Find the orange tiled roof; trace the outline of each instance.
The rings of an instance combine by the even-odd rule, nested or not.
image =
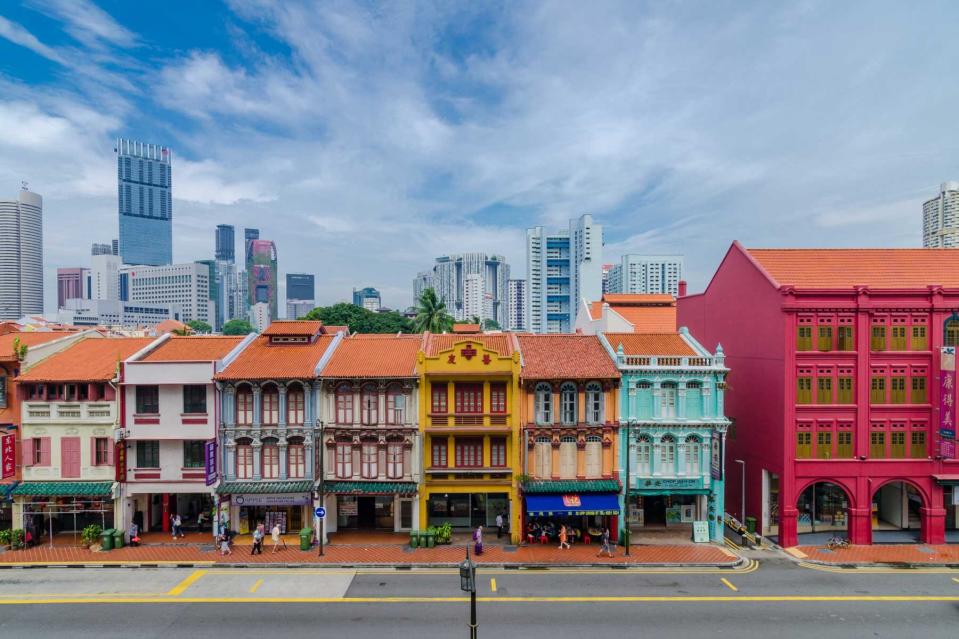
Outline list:
[[[562,334],[541,335],[523,334],[516,336],[519,342],[523,360],[523,377],[529,379],[580,379],[619,378],[620,374],[613,361],[597,337],[592,335]]]
[[[166,319],[156,325],[155,330],[156,335],[161,335],[166,333],[170,333],[174,331],[183,331],[185,328],[188,332],[192,332],[192,329],[186,324],[174,319]]]
[[[696,352],[677,332],[663,332],[659,333],[608,333],[604,335],[615,352],[622,344],[625,355],[645,356],[697,356]]]
[[[17,379],[22,382],[57,382],[108,381],[114,378],[118,361],[124,360],[152,342],[155,338],[88,338],[82,339],[63,350],[46,358]]]
[[[415,377],[417,355],[422,341],[420,335],[400,335],[357,334],[341,342],[322,371],[322,377],[341,378],[388,378]]]
[[[425,347],[425,354],[432,357],[445,350],[449,350],[457,343],[464,343],[469,342],[481,344],[488,350],[492,350],[502,356],[511,356],[513,352],[513,346],[510,334],[480,334],[467,335],[447,334],[431,334],[427,336]]]
[[[667,306],[660,303],[649,305],[625,305],[610,303],[610,308],[634,326],[634,330],[642,332],[668,332],[676,330],[677,314],[675,303],[671,296],[663,296],[673,303]],[[601,319],[603,301],[590,303],[590,314],[593,319]],[[647,296],[651,297],[661,297],[659,296]]]
[[[311,336],[319,334],[323,326],[323,322],[318,320],[274,320],[262,334],[268,336],[274,335],[291,336]]]
[[[308,378],[315,376],[315,369],[326,350],[333,341],[334,336],[323,335],[316,337],[314,341],[306,343],[285,343],[271,344],[269,335],[261,335],[248,345],[227,368],[215,377],[219,380],[251,380]]]
[[[245,336],[173,336],[139,361],[150,362],[181,361],[215,361],[224,357],[243,340]]]
[[[636,304],[667,303],[675,304],[675,300],[671,294],[643,294],[621,293],[604,293],[602,299],[612,305],[625,304]]]
[[[44,332],[32,331],[20,332],[6,333],[0,336],[0,360],[14,360],[15,358],[13,351],[13,342],[19,337],[20,343],[30,347],[45,343],[71,335],[73,333],[67,332],[43,331]]]
[[[324,325],[322,330],[324,334],[334,335],[339,332],[344,332],[349,333],[350,331],[349,327],[345,325]]]
[[[452,328],[452,332],[457,334],[470,333],[481,333],[481,325],[473,323],[455,323]]]
[[[778,285],[793,285],[806,288],[848,288],[859,285],[877,288],[923,288],[933,284],[949,287],[959,287],[959,252],[952,249],[888,249],[745,249],[748,254],[760,264]]]

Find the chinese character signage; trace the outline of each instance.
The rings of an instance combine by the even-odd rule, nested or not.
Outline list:
[[[125,441],[120,441],[115,444],[115,452],[114,456],[115,464],[115,482],[124,483],[127,481],[127,453]]]
[[[939,454],[946,459],[953,459],[956,453],[955,434],[956,409],[955,405],[956,397],[956,347],[942,347],[941,351],[940,372],[940,449]]]
[[[15,435],[11,433],[0,435],[0,463],[2,463],[2,468],[0,468],[0,479],[6,479],[14,476],[16,467],[15,450]]]
[[[218,482],[217,461],[217,447],[215,441],[207,441],[204,446],[205,468],[205,482],[208,487]]]
[[[566,507],[581,507],[581,498],[577,495],[563,495],[562,497],[563,505]]]

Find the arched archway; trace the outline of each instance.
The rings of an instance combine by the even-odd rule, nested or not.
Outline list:
[[[849,538],[850,508],[854,507],[854,500],[846,488],[840,484],[828,481],[813,481],[799,495],[796,505],[797,511],[797,534],[801,536],[825,533],[829,535],[842,535]]]
[[[921,508],[928,506],[928,499],[920,487],[907,480],[891,479],[874,488],[871,498],[871,529],[874,543],[920,543],[923,523]]]

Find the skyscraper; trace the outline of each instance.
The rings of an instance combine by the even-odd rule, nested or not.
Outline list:
[[[288,273],[286,277],[286,295],[287,299],[286,314],[286,319],[296,319],[304,316],[315,307],[315,287],[314,274],[304,274]]]
[[[602,226],[594,223],[591,215],[586,214],[577,219],[570,219],[568,230],[548,234],[541,225],[527,230],[527,321],[532,332],[563,333],[571,331],[575,323],[575,315],[581,297],[592,300],[600,299],[602,292],[602,273],[603,231]]]
[[[607,292],[612,293],[645,294],[669,294],[677,297],[679,281],[683,279],[684,259],[682,255],[647,255],[627,254],[622,257],[621,264],[615,265],[609,271]]]
[[[87,288],[87,281],[89,277],[89,269],[79,267],[57,268],[57,293],[58,309],[65,306],[66,300],[71,299],[88,299],[89,295]]]
[[[216,227],[215,236],[215,259],[232,262],[235,262],[235,246],[234,227],[231,225],[221,224]]]
[[[959,248],[959,182],[949,181],[941,184],[939,195],[923,203],[923,248]]]
[[[431,270],[419,272],[414,279],[413,288],[414,297],[413,302],[413,306],[417,305],[422,294],[426,289],[434,287],[433,278],[433,273]]]
[[[172,154],[169,148],[130,140],[118,139],[115,150],[117,154],[119,221],[119,253],[124,264],[143,265],[165,265],[172,263],[172,181],[171,166]]]
[[[353,305],[359,306],[375,312],[379,311],[382,305],[380,292],[377,289],[370,287],[359,289],[353,289]]]
[[[42,196],[27,190],[25,185],[15,200],[0,200],[0,319],[17,319],[30,314],[41,314],[43,310],[43,256],[42,233]]]
[[[504,256],[481,253],[465,253],[437,257],[432,272],[421,272],[414,281],[414,292],[417,297],[427,288],[432,287],[440,299],[444,301],[450,314],[458,321],[468,320],[478,314],[481,320],[492,319],[502,326],[507,322],[507,286],[510,268]],[[471,294],[469,308],[467,308],[467,285]],[[469,286],[466,278],[471,275],[479,276],[469,280]]]
[[[91,249],[91,255],[95,256],[98,255],[118,255],[118,240],[114,240],[110,243],[93,243]]]
[[[527,281],[522,279],[510,279],[508,282],[508,323],[503,328],[513,331],[528,331],[528,325],[526,318],[527,306]]]
[[[277,318],[278,298],[277,252],[274,242],[269,240],[252,239],[247,242],[246,255],[248,287],[248,302],[250,307],[260,303],[266,303],[269,308],[271,320]]]

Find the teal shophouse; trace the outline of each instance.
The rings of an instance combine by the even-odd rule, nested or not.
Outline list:
[[[620,468],[625,488],[619,498],[633,541],[641,543],[644,536],[692,535],[694,521],[707,522],[710,541],[721,542],[723,537],[725,436],[729,422],[723,412],[727,373],[722,347],[717,345],[715,356],[701,346],[684,327],[676,333],[600,333],[601,340],[614,359],[621,373]]]

